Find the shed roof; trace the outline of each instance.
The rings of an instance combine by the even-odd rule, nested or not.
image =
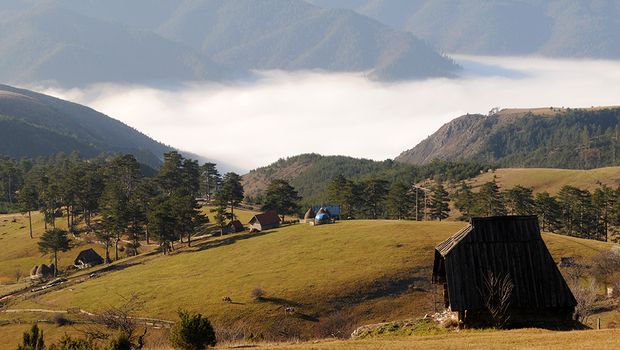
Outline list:
[[[249,223],[252,224],[257,221],[262,225],[269,225],[278,224],[280,223],[280,219],[276,211],[268,211],[267,212],[255,215],[250,221]]]
[[[307,212],[305,213],[304,218],[306,220],[313,219],[315,215],[313,208],[309,208]]]
[[[241,232],[244,228],[243,224],[238,220],[232,220],[228,225],[228,226],[233,228],[237,231],[241,230]]]
[[[536,216],[505,216],[501,217],[473,218],[470,225],[438,245],[436,249],[433,276],[433,282],[447,282],[449,301],[452,309],[461,311],[482,308],[481,288],[485,274],[491,272],[498,276],[508,274],[514,285],[511,302],[512,307],[521,308],[570,307],[576,306],[576,301],[542,239]]]
[[[84,250],[83,250],[79,253],[74,262],[74,264],[78,264],[80,260],[81,261],[86,264],[90,264],[92,265],[97,264],[101,264],[105,261],[104,260],[98,253],[91,248],[88,249]]]

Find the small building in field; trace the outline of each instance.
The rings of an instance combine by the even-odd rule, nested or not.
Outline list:
[[[505,216],[501,217],[473,218],[470,225],[436,246],[432,282],[443,286],[445,307],[458,314],[459,321],[466,326],[476,326],[493,324],[498,316],[491,310],[497,308],[492,304],[498,304],[499,294],[507,301],[502,304],[505,325],[516,326],[546,326],[559,327],[570,323],[575,310],[576,300],[550,254],[541,236],[537,216]],[[506,279],[512,288],[490,288],[490,286],[500,286]]]
[[[106,261],[94,250],[91,248],[81,251],[75,259],[74,264],[77,268],[81,269],[90,267],[102,264]]]
[[[280,223],[280,219],[276,211],[269,211],[264,213],[255,215],[249,222],[250,229],[260,231],[271,229],[279,227]]]
[[[317,213],[314,219],[314,225],[320,225],[332,223],[334,222],[334,219],[331,214],[327,209],[323,208],[321,208]]]
[[[234,233],[244,232],[245,228],[242,223],[238,220],[233,220],[227,225],[225,229],[225,233],[230,233],[228,234]]]
[[[314,212],[318,214],[321,209],[325,209],[332,219],[336,220],[340,220],[341,218],[341,207],[340,205],[330,204],[325,204],[321,205],[314,205],[312,208]]]
[[[314,222],[315,212],[313,209],[314,208],[309,208],[306,212],[303,219],[299,221],[302,223],[310,223]]]

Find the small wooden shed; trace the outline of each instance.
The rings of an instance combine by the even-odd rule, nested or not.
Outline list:
[[[507,324],[512,326],[549,325],[557,325],[571,322],[576,304],[575,298],[557,267],[542,238],[537,216],[503,216],[501,217],[473,218],[470,225],[440,244],[436,247],[432,279],[433,283],[443,285],[445,306],[458,314],[459,320],[467,326],[488,325],[491,317],[484,293],[489,274],[497,276],[508,276],[513,286],[507,308]]]
[[[82,250],[74,260],[74,265],[80,269],[102,264],[104,263],[104,259],[95,251],[91,248]]]
[[[237,233],[242,232],[246,229],[245,228],[242,223],[238,220],[233,220],[226,226],[225,231],[227,233]]]
[[[280,223],[280,219],[276,211],[269,211],[264,213],[255,215],[249,222],[250,228],[255,230],[260,231],[266,230],[279,227]]]

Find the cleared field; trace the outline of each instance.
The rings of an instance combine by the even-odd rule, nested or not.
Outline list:
[[[39,238],[44,232],[44,227],[42,215],[37,212],[32,212],[33,224],[33,239],[29,239],[28,226],[28,219],[27,215],[15,214],[3,216],[0,220],[0,260],[0,283],[4,284],[13,283],[16,279],[15,275],[18,270],[24,277],[28,276],[32,267],[43,263],[49,264],[53,261],[51,255],[44,256],[39,252],[38,245]],[[93,248],[100,254],[104,254],[105,250],[102,246],[73,240],[74,247],[70,251],[59,253],[59,264],[61,269],[73,264],[73,261],[81,249]],[[58,218],[56,223],[59,228],[66,229],[66,222],[62,218]],[[10,289],[12,286],[0,286],[0,291]]]
[[[620,167],[607,167],[588,170],[556,169],[540,168],[510,168],[498,169],[494,172],[482,174],[471,181],[472,186],[479,186],[486,182],[492,181],[494,176],[501,187],[505,189],[520,185],[534,188],[534,192],[539,192],[546,191],[553,194],[558,192],[563,185],[570,185],[585,189],[593,190],[599,186],[599,183],[608,185],[614,188],[620,184]]]
[[[309,338],[326,336],[321,332],[326,323],[341,314],[349,327],[390,320],[418,317],[433,310],[433,294],[429,281],[435,245],[463,227],[464,223],[454,222],[365,221],[350,221],[321,226],[295,225],[257,234],[246,233],[198,242],[196,247],[169,256],[153,255],[132,261],[116,271],[103,274],[97,278],[32,299],[14,301],[8,308],[29,308],[64,309],[77,307],[96,312],[116,303],[123,294],[139,293],[145,304],[142,316],[175,320],[177,308],[185,308],[206,314],[218,326],[241,328],[248,332],[271,334],[280,329]],[[587,259],[603,249],[609,249],[610,244],[545,233],[544,237],[556,261],[562,256],[580,256]],[[262,301],[253,300],[252,290],[256,288],[263,288],[265,295]],[[296,315],[287,315],[284,310],[288,306],[296,307]],[[234,303],[222,303],[222,296],[229,296]]]

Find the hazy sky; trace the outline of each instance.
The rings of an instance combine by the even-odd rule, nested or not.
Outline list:
[[[286,73],[282,72],[264,72],[257,82],[229,84],[188,84],[183,88],[164,90],[140,86],[96,85],[83,90],[62,90],[40,89],[47,93],[89,106],[121,121],[164,143],[213,159],[221,160],[245,170],[268,164],[282,157],[312,152],[328,155],[340,154],[381,160],[394,157],[417,144],[446,122],[465,113],[487,113],[492,107],[583,107],[620,104],[620,61],[566,60],[457,56],[457,60],[466,68],[463,77],[458,79],[435,79],[411,82],[385,83],[371,81],[358,74],[325,74],[317,72]]]

